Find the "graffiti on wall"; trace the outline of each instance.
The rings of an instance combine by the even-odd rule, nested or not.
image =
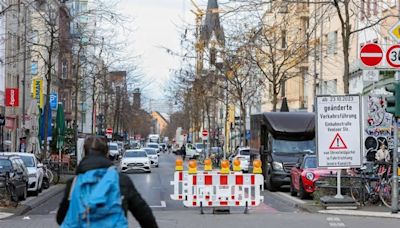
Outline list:
[[[376,152],[379,148],[382,143],[390,150],[392,150],[394,146],[392,124],[393,126],[393,116],[385,111],[386,106],[385,97],[383,96],[368,96],[367,101],[366,119],[365,130],[365,139],[364,143],[366,158],[369,161],[374,161]]]

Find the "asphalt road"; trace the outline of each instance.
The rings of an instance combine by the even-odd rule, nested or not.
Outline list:
[[[296,227],[300,228],[321,227],[358,227],[362,228],[373,227],[393,227],[398,226],[398,220],[394,219],[367,218],[359,217],[341,216],[306,213],[294,207],[292,203],[284,200],[277,194],[266,191],[262,193],[264,196],[264,204],[256,208],[250,210],[250,214],[244,215],[242,209],[237,209],[231,210],[231,215],[213,215],[211,210],[206,210],[206,215],[200,215],[199,210],[191,208],[184,208],[181,202],[176,202],[169,199],[173,189],[169,182],[173,179],[174,166],[175,164],[175,156],[162,154],[160,158],[160,164],[159,168],[153,168],[150,174],[140,172],[129,174],[136,187],[143,197],[152,208],[160,227],[208,227],[219,227],[224,228],[252,226],[255,227]],[[14,228],[23,227],[57,227],[54,219],[57,208],[63,194],[59,194],[47,200],[43,205],[42,205],[23,216],[9,218],[4,220],[0,220],[0,227],[10,227]],[[134,219],[130,216],[130,227],[136,227]]]

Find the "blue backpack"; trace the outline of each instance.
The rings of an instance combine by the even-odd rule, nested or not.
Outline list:
[[[119,183],[119,176],[116,168],[112,166],[113,167],[91,170],[86,172],[75,177],[71,186],[69,198],[69,207],[65,219],[61,226],[63,228],[74,228],[103,227],[101,228],[116,227],[120,228],[128,227],[128,223],[122,207],[122,201]]]

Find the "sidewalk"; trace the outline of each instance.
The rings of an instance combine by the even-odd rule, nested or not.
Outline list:
[[[41,205],[49,199],[63,191],[64,191],[65,185],[63,184],[57,184],[59,185],[54,185],[50,187],[51,188],[45,190],[37,196],[35,197],[29,197],[24,201],[20,201],[17,207],[10,207],[6,208],[4,207],[0,207],[0,219],[3,219],[12,216],[18,216],[22,215],[35,208],[36,208]]]
[[[321,205],[317,204],[315,200],[302,200],[297,197],[293,197],[287,192],[275,192],[271,193],[279,197],[283,200],[286,200],[291,203],[295,206],[301,209],[310,213],[332,214],[337,215],[346,215],[366,217],[370,217],[391,218],[400,219],[400,212],[397,214],[393,214],[390,209],[383,205],[382,206],[378,205],[359,207],[360,208],[337,207],[333,207],[328,209],[324,209]]]

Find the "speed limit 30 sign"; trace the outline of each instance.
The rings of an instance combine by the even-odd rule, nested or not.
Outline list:
[[[386,59],[389,65],[395,68],[400,68],[400,45],[394,45],[389,48],[388,49],[386,53]]]

